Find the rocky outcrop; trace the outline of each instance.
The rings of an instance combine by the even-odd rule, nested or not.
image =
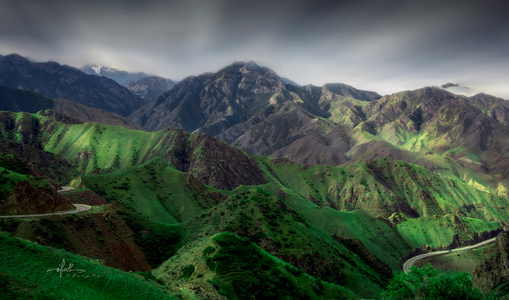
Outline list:
[[[203,183],[221,189],[231,190],[241,185],[256,185],[266,183],[263,170],[258,165],[254,159],[249,155],[218,140],[213,138],[206,134],[201,133],[192,135],[188,147],[189,167],[186,171],[193,175]]]
[[[175,86],[176,83],[172,80],[156,76],[149,76],[151,77],[146,77],[134,82],[129,83],[126,87],[132,92],[136,95],[140,97],[147,103],[151,102],[164,93],[168,91]]]

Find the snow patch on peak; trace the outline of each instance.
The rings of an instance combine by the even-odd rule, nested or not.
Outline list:
[[[101,70],[103,67],[104,66],[94,65],[90,67],[92,68],[90,69],[93,69],[96,74],[101,75]]]

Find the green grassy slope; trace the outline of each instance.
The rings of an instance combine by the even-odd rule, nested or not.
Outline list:
[[[302,269],[298,269],[272,256],[248,240],[229,233],[221,233],[197,241],[187,246],[153,272],[154,276],[166,283],[174,290],[190,293],[194,290],[200,297],[215,298],[220,295],[230,299],[244,299],[252,297],[263,299],[354,299],[359,297],[354,293],[338,285],[328,283],[304,273]]]
[[[387,219],[393,213],[398,211],[409,217],[428,217],[450,213],[484,220],[505,223],[509,218],[507,210],[503,209],[508,204],[508,200],[476,189],[460,181],[436,175],[421,167],[400,161],[389,160],[385,158],[343,167],[319,166],[305,166],[273,160],[263,160],[273,172],[274,178],[284,186],[291,189],[320,206],[328,206],[340,210],[352,210],[361,209],[373,216]]]
[[[366,163],[342,167],[297,165],[283,160],[272,160],[261,158],[261,162],[274,179],[287,194],[284,199],[288,205],[304,216],[309,222],[324,231],[341,237],[360,240],[369,251],[396,270],[400,268],[400,261],[405,254],[422,245],[435,246],[445,246],[451,244],[456,234],[465,240],[472,240],[476,233],[494,230],[500,227],[500,223],[505,224],[507,199],[495,196],[478,190],[461,182],[435,175],[421,167],[401,162],[382,159]],[[451,214],[457,214],[461,217],[453,218]],[[278,188],[268,188],[272,193]]]
[[[280,191],[276,195],[266,192],[271,186],[263,186],[263,189],[259,187],[246,187],[240,188],[231,193],[227,200],[217,205],[189,224],[185,236],[194,240],[220,232],[230,232],[242,237],[246,237],[272,255],[295,266],[304,270],[313,276],[319,277],[325,281],[342,285],[365,297],[374,297],[385,284],[385,276],[391,274],[390,268],[381,264],[374,266],[372,261],[353,252],[339,241],[334,239],[330,235],[316,227],[289,206],[279,196],[284,197],[284,192]]]
[[[0,295],[12,299],[25,299],[34,297],[40,299],[173,299],[162,287],[154,282],[149,282],[142,277],[115,269],[106,267],[95,261],[64,251],[38,245],[10,236],[4,233],[0,233],[0,256],[2,261],[0,289]],[[57,268],[63,269],[61,273]]]
[[[150,133],[94,123],[74,124],[70,122],[58,122],[56,117],[45,112],[35,114],[0,112],[0,137],[28,146],[38,148],[54,154],[70,162],[83,174],[97,174],[116,171],[131,166],[136,166],[156,157],[161,157],[178,170],[188,172],[204,183],[222,189],[233,189],[240,185],[262,184],[266,182],[264,175],[256,164],[254,159],[246,153],[231,147],[202,133],[190,134],[176,128],[168,128],[161,131]]]
[[[82,176],[82,183],[109,201],[117,201],[123,205],[134,210],[155,221],[174,224],[190,220],[196,217],[206,209],[218,203],[225,196],[211,188],[203,185],[192,176],[177,170],[160,158],[156,158],[136,167],[129,167],[119,172],[105,175],[87,176]]]

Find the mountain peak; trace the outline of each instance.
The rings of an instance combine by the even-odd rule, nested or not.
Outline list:
[[[247,67],[259,67],[258,64],[257,64],[252,60],[248,61],[245,65]]]
[[[236,69],[253,70],[260,69],[261,67],[252,60],[251,60],[247,62],[243,61],[234,61],[233,63],[223,69],[228,69],[232,68]]]
[[[8,61],[19,62],[17,63],[25,62],[29,62],[31,61],[27,58],[15,53],[11,53],[13,54],[6,55],[1,57]]]

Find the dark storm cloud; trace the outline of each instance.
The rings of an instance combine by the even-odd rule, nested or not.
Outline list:
[[[15,52],[41,60],[51,59],[76,66],[88,63],[98,63],[134,71],[140,70],[179,79],[185,76],[219,69],[235,60],[254,60],[302,84],[310,83],[341,82],[383,93],[452,81],[478,87],[509,98],[507,67],[509,66],[509,46],[508,21],[504,14],[507,10],[502,1],[267,1],[58,1],[20,1],[0,0],[0,54]]]

